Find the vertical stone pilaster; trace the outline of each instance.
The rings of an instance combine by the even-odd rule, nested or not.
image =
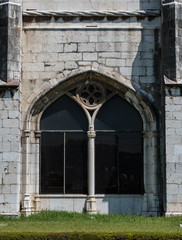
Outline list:
[[[20,60],[21,50],[20,46],[21,38],[21,2],[17,0],[11,1],[11,2],[7,0],[1,0],[0,3],[0,81],[1,79],[0,85],[4,83],[18,84],[20,80],[21,72],[21,58]]]
[[[163,67],[163,71],[165,78],[166,82],[174,81],[175,82],[182,82],[181,78],[182,72],[181,55],[180,53],[182,50],[182,0],[176,0],[178,1],[170,0],[165,0],[163,1],[162,10],[162,31],[163,41],[162,45]]]

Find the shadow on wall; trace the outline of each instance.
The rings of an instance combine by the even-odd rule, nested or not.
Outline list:
[[[153,110],[156,115],[158,111],[161,111],[161,107],[159,103],[161,102],[161,85],[160,50],[160,30],[156,28],[150,29],[145,29],[146,25],[146,21],[143,19],[141,22],[141,27],[143,28],[141,31],[141,36],[138,36],[138,31],[136,31],[134,37],[141,37],[140,43],[137,50],[137,53],[132,65],[131,81],[133,86],[138,93],[138,94],[142,96],[147,103]],[[155,18],[149,16],[146,20],[150,25],[150,22],[155,21]],[[132,44],[131,48],[137,47],[133,45]],[[151,27],[152,28],[152,24]],[[132,56],[132,52],[131,53]]]
[[[156,170],[155,170],[158,174],[155,175],[156,179],[150,179],[149,185],[155,182],[155,186],[151,192],[144,192],[148,194],[152,193],[157,196],[159,201],[158,212],[162,211],[163,207],[162,205],[163,199],[163,174],[162,167],[164,155],[163,154],[163,123],[162,117],[161,119],[163,108],[162,104],[163,84],[161,72],[161,65],[160,42],[160,21],[159,17],[146,17],[145,19],[136,19],[141,22],[141,28],[142,26],[140,43],[137,49],[137,53],[132,65],[132,69],[131,80],[132,84],[136,91],[143,99],[150,108],[156,118],[157,124],[157,132],[153,134],[156,138],[156,145],[157,147],[155,155],[154,152],[151,157],[156,155],[157,163]],[[145,0],[141,0],[141,10],[145,4],[144,2]],[[144,178],[146,178],[145,175],[146,173],[144,171]],[[147,161],[153,160],[149,159]]]

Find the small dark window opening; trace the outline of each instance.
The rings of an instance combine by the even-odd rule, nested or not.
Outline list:
[[[40,187],[41,193],[63,193],[64,191],[64,134],[59,132],[58,133],[50,132],[42,132],[41,137],[41,168],[40,166],[41,172],[41,180]]]
[[[41,135],[41,168],[40,191],[43,194],[50,194],[48,193],[57,194],[87,194],[87,137],[86,133],[82,132],[54,132],[44,131]]]

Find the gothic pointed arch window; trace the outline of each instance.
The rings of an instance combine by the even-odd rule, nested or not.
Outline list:
[[[40,124],[41,134],[40,193],[45,194],[88,194],[88,176],[89,168],[88,160],[90,152],[88,149],[88,139],[87,132],[91,130],[96,132],[94,153],[95,157],[95,194],[143,194],[143,141],[142,137],[143,123],[140,115],[136,109],[113,90],[105,87],[96,80],[89,80],[76,86],[67,92],[48,107],[44,112],[41,118]]]

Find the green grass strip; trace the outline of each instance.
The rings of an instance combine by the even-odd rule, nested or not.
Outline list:
[[[136,234],[141,233],[177,233],[182,234],[182,227],[180,227],[182,223],[182,216],[172,217],[149,217],[126,215],[100,215],[98,214],[93,216],[83,213],[84,214],[50,211],[44,211],[38,214],[33,214],[28,217],[22,216],[18,218],[8,218],[0,215],[0,233],[38,233],[63,233],[67,232],[72,233],[78,232],[76,233],[113,233],[120,232],[127,233],[125,232]]]

